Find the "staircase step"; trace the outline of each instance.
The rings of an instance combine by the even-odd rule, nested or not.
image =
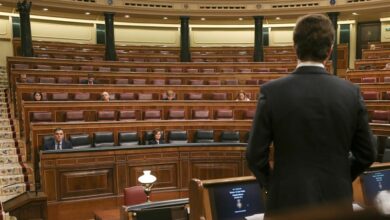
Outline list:
[[[23,173],[22,175],[18,174],[20,175],[1,176],[0,177],[0,188],[7,187],[7,186],[19,183],[24,183],[24,177]]]
[[[12,139],[0,139],[0,150],[2,150],[4,148],[14,148],[15,146],[15,141]]]
[[[18,184],[11,185],[7,187],[5,187],[0,189],[0,196],[15,196],[20,194],[26,191],[26,184],[24,183],[20,183]]]
[[[0,164],[8,164],[17,163],[17,164],[19,163],[19,159],[18,155],[0,155]]]
[[[1,166],[0,169],[0,176],[11,175],[19,175],[23,174],[22,167],[18,164],[11,164],[13,165],[4,164],[4,166]]]

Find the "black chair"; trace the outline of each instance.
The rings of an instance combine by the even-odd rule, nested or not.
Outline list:
[[[214,141],[214,131],[212,130],[197,130],[195,133],[194,138],[194,142],[197,143],[213,143]]]
[[[121,132],[118,134],[119,144],[121,146],[134,146],[139,144],[139,139],[138,134],[135,130],[134,132]]]
[[[73,149],[81,149],[88,148],[92,147],[92,144],[90,142],[90,138],[89,134],[74,134],[69,136],[69,140],[72,144]]]
[[[113,132],[98,132],[94,133],[94,145],[95,147],[99,147],[114,146],[114,141]]]
[[[381,162],[383,163],[386,162],[390,162],[390,149],[385,149],[384,152],[383,157]]]
[[[222,131],[220,137],[220,142],[227,143],[239,143],[240,141],[240,135],[239,131]]]
[[[41,150],[44,150],[43,147],[45,143],[50,141],[55,138],[52,136],[54,135],[46,135],[42,137],[42,145]]]
[[[183,130],[178,130],[176,131],[169,131],[168,136],[169,142],[172,144],[183,144],[188,143],[187,131]]]

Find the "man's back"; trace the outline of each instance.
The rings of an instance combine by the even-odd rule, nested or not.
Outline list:
[[[375,160],[375,151],[369,126],[367,112],[357,86],[328,74],[323,67],[332,52],[332,45],[335,41],[335,32],[331,21],[326,16],[318,14],[304,16],[298,19],[293,35],[294,46],[298,59],[297,69],[287,77],[273,81],[262,86],[255,117],[253,123],[246,154],[249,167],[263,188],[268,191],[266,207],[266,215],[286,209],[330,203],[343,204],[345,210],[352,210],[352,181]],[[274,146],[274,167],[270,166],[269,152],[272,142]]]
[[[351,184],[351,172],[348,158],[358,122],[362,109],[358,87],[329,74],[322,68],[318,67],[301,67],[287,77],[262,86],[262,91],[270,110],[271,125],[273,133],[274,155],[274,167],[270,191],[271,195],[278,194],[277,199],[269,201],[269,209],[273,206],[278,208],[303,205],[311,203],[342,200],[348,200],[350,206],[352,193]],[[364,133],[365,137],[359,137],[366,142],[371,141],[368,133]]]

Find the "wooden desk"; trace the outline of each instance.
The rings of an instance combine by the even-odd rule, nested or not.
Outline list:
[[[98,210],[94,211],[94,219],[97,220],[120,220],[120,209],[118,208],[114,209],[104,210]]]

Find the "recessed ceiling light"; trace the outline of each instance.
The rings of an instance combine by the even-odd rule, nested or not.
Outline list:
[[[237,19],[241,21],[244,19],[241,17],[239,18]]]
[[[353,12],[352,15],[356,15],[355,16],[359,14],[355,12]]]
[[[1,6],[4,4],[0,3],[0,7]]]
[[[201,20],[204,21],[207,19],[202,17]]]
[[[43,8],[43,11],[48,11],[48,8]]]
[[[130,17],[130,15],[126,15],[123,17],[128,18]]]
[[[88,12],[85,12],[85,15],[90,15],[92,13]]]
[[[276,17],[276,20],[281,20],[281,18],[280,17]]]
[[[167,20],[169,18],[167,17],[163,17],[164,20]]]

